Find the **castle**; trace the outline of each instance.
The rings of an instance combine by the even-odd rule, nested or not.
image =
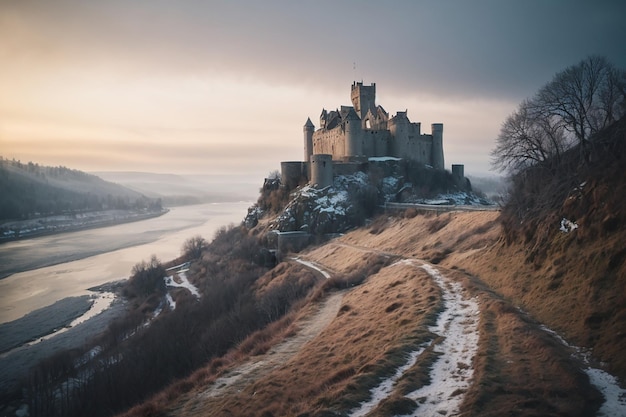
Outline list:
[[[360,169],[369,161],[384,157],[400,159],[409,159],[431,166],[436,169],[444,170],[443,139],[443,123],[431,124],[431,134],[422,134],[420,123],[410,121],[406,112],[399,111],[391,119],[382,106],[375,104],[376,90],[375,82],[368,87],[361,82],[354,82],[351,87],[351,96],[352,106],[341,106],[340,109],[329,111],[323,109],[320,116],[320,128],[317,130],[309,117],[304,126],[304,160],[295,162],[281,162],[281,171],[283,184],[291,189],[303,179],[321,188],[332,185],[333,175],[348,174]]]

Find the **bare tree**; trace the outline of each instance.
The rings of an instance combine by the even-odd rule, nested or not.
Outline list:
[[[494,148],[491,153],[492,159],[492,166],[500,171],[505,171],[511,174],[517,173],[531,166],[536,165],[542,166],[550,170],[559,163],[562,154],[569,146],[569,142],[566,136],[563,124],[555,117],[532,111],[536,107],[532,101],[526,100],[520,104],[517,110],[506,119],[502,126]]]
[[[615,68],[606,58],[598,56],[591,56],[557,74],[552,81],[539,90],[535,98],[529,102],[534,113],[539,115],[553,117],[561,120],[564,128],[573,135],[580,146],[582,157],[586,160],[589,154],[591,145],[589,140],[595,133],[611,124],[625,114],[626,79],[626,72]]]
[[[182,252],[185,257],[193,259],[197,259],[201,256],[204,249],[208,247],[208,242],[204,238],[199,235],[197,235],[187,239],[184,243],[182,248]]]

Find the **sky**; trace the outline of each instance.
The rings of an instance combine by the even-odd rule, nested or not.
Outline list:
[[[422,133],[430,133],[431,123],[444,123],[445,165],[464,163],[466,174],[492,175],[489,155],[504,119],[557,73],[591,55],[601,55],[620,68],[625,68],[626,1],[539,0],[509,1],[493,0],[319,1],[81,0],[32,1],[5,0],[0,2],[0,156],[87,171],[132,171],[187,174],[234,174],[260,178],[280,168],[280,161],[303,159],[303,126],[308,116],[318,127],[320,110],[350,105],[350,86],[354,80],[377,84],[377,100],[391,115],[406,110],[411,121],[422,123]]]

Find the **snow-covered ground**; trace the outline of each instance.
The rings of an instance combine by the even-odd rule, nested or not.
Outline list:
[[[396,370],[395,374],[391,377],[384,380],[370,392],[371,397],[369,401],[362,403],[361,406],[350,414],[351,417],[360,417],[365,416],[370,412],[383,400],[390,396],[393,390],[395,384],[402,375],[415,365],[419,357],[432,342],[431,340],[430,342],[421,347],[417,350],[410,353],[407,362]]]
[[[177,288],[185,288],[198,299],[200,298],[200,294],[198,290],[188,279],[186,272],[188,272],[189,262],[166,269],[168,271],[172,271],[178,269],[177,275],[180,282],[178,282],[174,279],[175,274],[169,275],[164,277],[166,287]],[[176,308],[176,303],[172,296],[168,293],[166,293],[166,300],[170,309],[173,310]],[[158,316],[162,310],[162,306],[154,312],[154,317]]]
[[[469,388],[474,370],[472,361],[477,351],[479,336],[478,331],[479,307],[476,299],[467,297],[461,284],[449,280],[442,276],[437,269],[428,264],[419,265],[413,260],[403,260],[398,263],[407,263],[424,268],[443,291],[444,309],[439,315],[436,325],[429,328],[430,331],[442,337],[442,341],[434,346],[434,351],[441,354],[432,366],[430,373],[430,383],[406,396],[417,402],[418,406],[414,416],[448,416],[456,414],[465,395],[461,394]],[[435,341],[430,341],[409,354],[407,362],[397,370],[393,376],[385,380],[372,390],[370,401],[364,403],[350,414],[352,417],[363,416],[372,411],[379,403],[390,395],[397,380],[414,365],[425,349]]]
[[[552,335],[564,345],[572,349],[576,352],[575,356],[587,366],[584,370],[588,376],[590,381],[603,395],[605,400],[597,414],[598,417],[626,417],[626,390],[620,387],[617,378],[611,375],[604,370],[592,367],[590,363],[589,356],[584,350],[579,347],[569,344],[565,339],[549,328],[542,326],[542,329]]]
[[[166,286],[171,287],[185,288],[193,295],[197,298],[200,299],[200,294],[198,290],[194,285],[190,283],[186,275],[188,269],[184,269],[178,272],[178,276],[181,282],[180,283],[176,282],[173,275],[165,277],[165,282]]]
[[[331,274],[326,271],[322,269],[318,266],[315,264],[311,262],[302,260],[298,258],[290,258],[297,262],[303,265],[315,270],[319,272],[327,279],[331,278]]]
[[[159,216],[166,213],[168,209],[164,209],[159,211],[135,210],[110,210],[96,211],[72,214],[48,216],[26,220],[4,222],[0,223],[0,241],[13,239],[17,237],[31,237],[47,233],[55,233],[83,229],[81,228],[98,227],[113,224],[141,220],[152,217]]]
[[[470,387],[474,369],[472,362],[478,348],[479,335],[478,330],[478,322],[480,313],[477,299],[466,297],[461,284],[446,279],[431,265],[425,264],[421,267],[427,271],[443,291],[444,310],[439,316],[436,325],[430,328],[433,333],[444,337],[443,341],[434,347],[434,351],[442,354],[435,362],[430,373],[431,383],[406,396],[420,404],[414,416],[431,415],[449,416],[457,413],[464,397],[462,393]]]

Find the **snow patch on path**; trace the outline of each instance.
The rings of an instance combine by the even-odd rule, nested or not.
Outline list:
[[[432,265],[425,264],[421,266],[433,278],[443,291],[444,309],[437,319],[437,324],[428,329],[434,333],[444,337],[442,342],[434,346],[434,351],[442,354],[432,366],[430,374],[431,383],[411,393],[406,397],[415,400],[419,405],[413,416],[433,415],[448,416],[457,414],[463,399],[463,394],[470,386],[474,369],[472,363],[473,359],[477,352],[479,336],[478,332],[479,306],[476,298],[465,298],[462,284],[445,279]]]
[[[626,417],[626,390],[621,388],[616,377],[601,369],[590,367],[590,355],[586,353],[579,347],[570,344],[556,332],[542,324],[541,328],[561,342],[564,345],[572,349],[576,352],[575,356],[584,363],[587,367],[584,371],[588,376],[591,384],[595,386],[604,396],[604,402],[598,411],[597,417]]]
[[[332,275],[315,264],[314,263],[297,258],[291,258],[295,261],[305,266],[315,270],[321,273],[326,279],[330,279]]]
[[[463,393],[469,388],[473,374],[472,362],[478,348],[478,323],[480,311],[476,298],[469,299],[465,297],[462,285],[444,278],[437,269],[427,264],[422,264],[421,268],[425,270],[441,288],[443,293],[444,307],[437,320],[437,325],[429,327],[430,331],[445,338],[434,347],[434,351],[441,354],[432,367],[430,374],[431,384],[411,393],[406,397],[418,402],[418,408],[413,415],[418,416],[434,415],[441,416],[451,416],[457,413],[463,398]],[[359,408],[351,412],[350,417],[365,416],[377,407],[380,402],[390,396],[397,381],[410,369],[414,366],[418,358],[433,341],[421,345],[417,350],[410,353],[407,362],[396,370],[393,376],[383,381],[371,391],[371,399],[361,404]],[[417,266],[414,260],[402,260],[393,265],[408,264]]]
[[[398,379],[406,372],[415,365],[419,357],[430,343],[428,343],[419,349],[410,353],[408,361],[403,365],[397,369],[395,374],[381,383],[371,391],[371,399],[368,401],[361,404],[360,408],[354,411],[349,415],[352,417],[361,417],[366,415],[370,412],[383,400],[390,396],[393,390],[393,388]]]

